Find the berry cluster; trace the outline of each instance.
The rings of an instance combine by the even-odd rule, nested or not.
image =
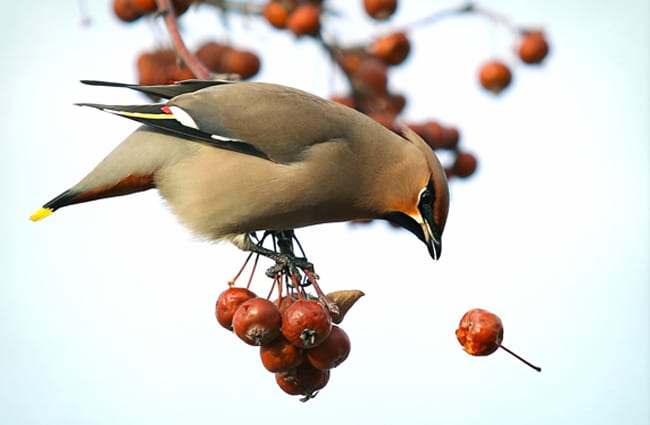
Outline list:
[[[212,72],[217,73],[236,74],[242,79],[248,79],[254,76],[259,72],[260,66],[260,60],[256,53],[246,50],[240,50],[228,45],[212,41],[208,41],[201,45],[196,52],[197,58]]]
[[[297,37],[308,38],[321,45],[348,81],[348,94],[332,96],[332,99],[362,112],[393,131],[400,132],[400,126],[408,125],[435,149],[448,151],[445,167],[448,177],[468,178],[478,169],[478,157],[459,146],[460,134],[456,127],[443,127],[433,119],[422,123],[405,123],[400,116],[407,102],[405,94],[389,91],[389,70],[406,62],[411,52],[410,32],[415,31],[415,25],[404,26],[394,32],[372,38],[364,44],[355,46],[341,46],[321,36],[323,14],[336,19],[335,11],[328,8],[324,0],[267,0],[263,3],[245,2],[220,3],[215,6],[226,11],[259,16],[275,28],[292,32]],[[246,79],[256,76],[260,68],[260,58],[254,53],[210,40],[193,52],[175,45],[175,52],[186,51],[183,61],[172,57],[172,52],[167,50],[143,54],[137,59],[140,84],[163,84],[194,77],[209,78],[209,73],[230,74]],[[442,10],[423,19],[433,22],[440,18],[475,13],[491,19],[496,25],[505,25],[516,37],[515,51],[523,64],[538,64],[543,62],[550,49],[543,32],[515,26],[504,17],[470,3],[456,9]],[[502,60],[494,59],[481,66],[478,77],[481,86],[495,94],[500,93],[510,85],[513,77],[512,69]],[[131,22],[142,16],[157,13],[156,0],[113,0],[115,14],[122,20]],[[377,21],[385,21],[392,17],[398,6],[398,0],[362,0],[361,4],[368,16]],[[171,4],[177,15],[184,14],[192,0],[172,0]]]
[[[320,32],[321,6],[322,1],[302,1],[290,0],[286,1],[280,0],[273,0],[266,3],[263,8],[262,13],[265,19],[274,27],[278,29],[289,29],[296,37],[311,35],[316,35]]]
[[[321,26],[322,4],[323,0],[269,0],[262,8],[262,14],[269,24],[278,29],[287,29],[293,33],[296,37],[307,36],[315,36],[319,34]],[[397,7],[397,0],[364,0],[364,7],[368,15],[377,20],[386,20],[394,13]]]
[[[332,322],[340,322],[320,300],[311,298],[301,290],[279,297],[273,302],[257,296],[247,288],[231,286],[218,296],[215,310],[218,322],[225,328],[233,331],[243,341],[247,344],[260,347],[260,356],[264,368],[275,375],[276,382],[282,390],[291,395],[302,395],[302,402],[313,398],[328,382],[331,369],[336,367],[346,359],[350,352],[350,341],[345,331]]]
[[[404,94],[391,92],[388,88],[388,77],[390,68],[400,65],[405,62],[411,50],[409,38],[405,32],[396,32],[375,39],[366,46],[341,49],[331,48],[330,53],[350,82],[350,94],[329,97],[334,101],[359,110],[387,128],[398,133],[402,130],[399,115],[406,105],[407,99]],[[464,178],[471,176],[476,170],[478,162],[475,156],[459,147],[460,135],[459,130],[455,127],[443,125],[435,120],[429,120],[422,123],[405,123],[419,135],[435,150],[446,150],[452,154],[453,160],[446,167],[446,175]]]
[[[242,79],[248,79],[257,74],[260,68],[260,60],[256,54],[250,51],[237,49],[231,46],[211,41],[207,41],[196,50],[196,57],[212,72],[224,74],[236,74]],[[180,62],[176,53],[171,49],[159,49],[152,52],[144,52],[137,57],[137,67],[139,83],[145,85],[169,84],[171,82],[195,78],[194,75],[185,63]]]
[[[172,81],[176,81],[194,78],[192,73],[185,64],[179,63],[176,53],[170,49],[161,49],[151,52],[145,52],[140,54],[137,59],[137,67],[139,84],[150,85],[166,84]]]

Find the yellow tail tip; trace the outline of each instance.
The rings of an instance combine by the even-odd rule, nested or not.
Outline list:
[[[49,216],[54,210],[50,208],[40,208],[36,211],[29,217],[31,221],[35,222],[43,219]]]

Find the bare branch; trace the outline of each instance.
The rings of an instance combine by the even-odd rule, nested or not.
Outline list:
[[[186,47],[178,28],[176,15],[173,8],[171,0],[156,0],[159,13],[164,19],[167,28],[174,48],[177,53],[192,72],[196,78],[203,79],[210,79],[210,72]]]

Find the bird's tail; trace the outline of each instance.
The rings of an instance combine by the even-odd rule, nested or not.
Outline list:
[[[82,189],[73,188],[66,191],[49,201],[31,215],[30,220],[35,222],[45,218],[58,209],[66,206],[95,200],[105,198],[129,194],[150,189],[155,187],[152,174],[148,175],[138,175],[132,174],[114,184]]]

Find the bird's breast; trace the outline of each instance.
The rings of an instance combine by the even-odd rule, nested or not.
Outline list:
[[[261,230],[277,230],[297,228],[315,224],[365,218],[372,213],[363,209],[357,199],[362,191],[355,176],[357,167],[352,166],[337,146],[327,146],[323,144],[313,152],[307,152],[303,160],[289,164],[283,164],[235,152],[202,146],[195,154],[162,168],[156,175],[156,185],[174,214],[196,234],[211,239],[221,239],[226,235],[251,232]]]

